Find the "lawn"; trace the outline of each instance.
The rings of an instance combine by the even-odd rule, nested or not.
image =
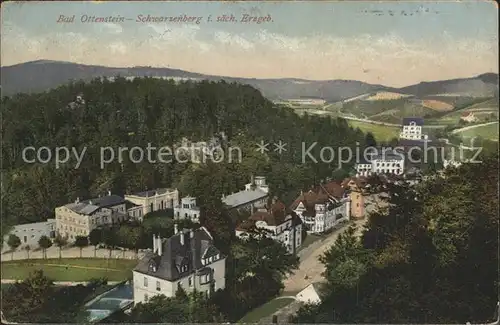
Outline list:
[[[248,313],[241,319],[240,319],[238,323],[255,323],[259,322],[262,318],[267,317],[271,315],[280,309],[287,306],[295,300],[291,298],[282,298],[280,299],[276,299],[272,300],[261,306],[256,308]]]
[[[484,139],[493,140],[497,141],[498,139],[498,130],[499,126],[498,123],[494,123],[496,124],[491,124],[474,128],[469,129],[462,132],[457,133],[457,135],[461,136],[462,138],[466,138],[481,137]]]
[[[106,278],[110,281],[120,281],[125,280],[131,276],[131,271],[137,263],[137,261],[120,259],[104,259],[83,258],[79,259],[38,259],[18,261],[1,262],[2,279],[22,280],[28,277],[30,273],[38,269],[42,269],[43,273],[54,281],[73,281],[78,282],[83,281],[87,281],[93,278]]]
[[[394,138],[399,138],[400,128],[398,127],[384,125],[374,124],[363,122],[358,121],[348,120],[349,125],[355,129],[358,128],[365,133],[371,132],[375,137],[376,141],[389,141]]]

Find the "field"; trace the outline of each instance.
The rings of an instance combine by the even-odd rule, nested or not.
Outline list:
[[[361,100],[368,101],[387,100],[392,100],[410,97],[412,97],[412,95],[403,94],[399,93],[391,92],[377,92],[377,93]]]
[[[425,107],[438,111],[449,111],[453,109],[454,108],[453,105],[450,104],[442,101],[434,100],[423,100],[422,105]]]
[[[376,141],[389,141],[394,138],[399,138],[400,129],[399,127],[395,127],[383,125],[373,124],[365,122],[356,121],[348,120],[349,125],[354,128],[358,128],[365,133],[371,132],[375,137]]]
[[[474,128],[469,129],[462,132],[456,133],[464,139],[469,139],[475,137],[480,137],[485,139],[498,141],[499,137],[498,132],[499,125],[500,124],[496,123],[495,124],[491,124]]]
[[[125,280],[131,276],[131,271],[138,262],[134,260],[114,259],[79,258],[77,259],[45,259],[2,262],[1,265],[2,279],[22,280],[28,277],[30,273],[38,269],[42,269],[43,273],[54,281],[74,281],[76,282],[87,281],[93,278],[106,278],[110,281],[120,281]]]

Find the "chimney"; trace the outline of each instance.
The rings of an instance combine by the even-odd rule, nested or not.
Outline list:
[[[89,199],[89,204],[92,205],[92,201],[90,200]]]
[[[108,196],[111,196],[111,191],[109,189],[107,193],[108,193]]]
[[[79,197],[77,197],[75,201],[75,203],[79,203],[80,201]]]
[[[98,197],[99,198],[102,196],[99,194]]]
[[[251,181],[250,182],[253,186],[255,184],[254,177],[253,173],[251,176]]]
[[[156,253],[157,249],[157,246],[156,235],[153,235],[153,253]]]
[[[178,225],[176,222],[174,225],[174,234],[177,234],[178,232]]]
[[[193,239],[194,237],[194,233],[193,229],[190,229],[189,234],[190,234],[190,238]]]
[[[162,256],[162,245],[163,247],[162,238],[159,236],[158,235],[157,241],[158,255],[161,256]]]
[[[183,247],[184,244],[184,232],[181,232],[180,235],[180,242]]]

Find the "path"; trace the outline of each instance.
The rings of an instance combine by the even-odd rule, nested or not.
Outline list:
[[[48,266],[52,266],[70,268],[88,269],[99,270],[106,270],[117,271],[121,271],[120,269],[106,268],[100,267],[84,266],[65,264],[61,264],[43,263],[28,263],[32,265]],[[17,263],[13,263],[11,264],[8,265],[23,265],[25,264]]]
[[[479,124],[473,125],[458,129],[452,130],[451,133],[454,134],[469,130],[475,128],[488,125],[494,124],[498,124],[500,122],[498,121],[493,121],[495,122],[490,122]]]
[[[52,283],[54,283],[54,285],[61,286],[71,286],[82,285],[86,285],[90,282],[84,281],[80,282],[64,281],[57,281]],[[13,284],[19,281],[20,280],[6,279],[2,279],[1,282],[3,284]],[[123,281],[108,281],[107,284],[110,285],[115,285],[120,283]]]
[[[94,247],[90,246],[82,249],[81,256],[80,253],[80,249],[76,247],[69,247],[61,249],[61,258],[108,258],[110,257],[108,249],[98,249],[94,254]],[[20,260],[24,260],[28,259],[28,253],[23,248],[19,248],[13,253],[4,250],[1,257],[2,261]],[[129,250],[112,250],[111,258],[124,259],[134,259],[143,257],[144,253],[139,252],[137,257],[135,251]],[[60,256],[58,247],[53,246],[46,250],[46,258],[51,259],[58,259]],[[29,259],[41,259],[45,258],[42,250],[33,251],[29,251]]]
[[[289,276],[284,282],[284,292],[296,292],[300,291],[312,283],[316,282],[320,282],[324,280],[322,273],[325,269],[323,264],[319,261],[319,257],[322,255],[333,245],[340,234],[345,232],[349,228],[346,224],[345,226],[335,231],[323,240],[311,244],[310,246],[299,252],[300,265],[293,275]],[[351,222],[358,226],[357,235],[360,235],[362,230],[362,225],[367,221],[364,219],[362,220],[358,220]]]
[[[312,283],[325,281],[322,274],[325,269],[324,265],[319,261],[319,257],[325,253],[330,247],[334,245],[339,235],[343,233],[347,230],[349,225],[346,225],[341,228],[333,232],[327,237],[322,240],[313,243],[309,246],[298,252],[298,256],[300,260],[300,264],[298,269],[284,281],[284,292],[299,292]],[[383,207],[386,204],[378,203],[376,202],[380,202],[376,195],[366,197],[366,206],[365,211],[367,215],[378,209]],[[364,218],[366,219],[351,221],[351,224],[357,225],[356,236],[361,236],[364,226],[368,220],[368,217]],[[305,280],[306,274],[308,278]]]

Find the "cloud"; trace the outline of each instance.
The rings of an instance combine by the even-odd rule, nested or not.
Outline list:
[[[395,86],[403,86],[423,81],[472,76],[486,72],[498,72],[498,49],[497,40],[457,39],[445,34],[418,41],[410,41],[395,33],[379,36],[367,34],[349,38],[317,34],[301,37],[293,37],[261,29],[253,34],[248,31],[241,34],[218,30],[208,33],[198,25],[151,24],[142,26],[137,36],[131,38],[122,33],[110,42],[109,33],[93,35],[67,32],[55,33],[34,37],[8,25],[9,33],[2,32],[2,60],[5,65],[42,58],[114,66],[131,66],[138,65],[167,66],[209,74],[267,78],[280,77],[294,77],[308,79],[352,79]],[[107,25],[108,30],[114,28]]]
[[[104,32],[107,32],[113,34],[120,34],[124,31],[123,30],[122,26],[119,25],[114,23],[101,23],[103,24],[99,24],[99,25]]]
[[[122,42],[114,42],[109,45],[109,47],[110,51],[115,54],[123,54],[127,53],[127,46]]]

